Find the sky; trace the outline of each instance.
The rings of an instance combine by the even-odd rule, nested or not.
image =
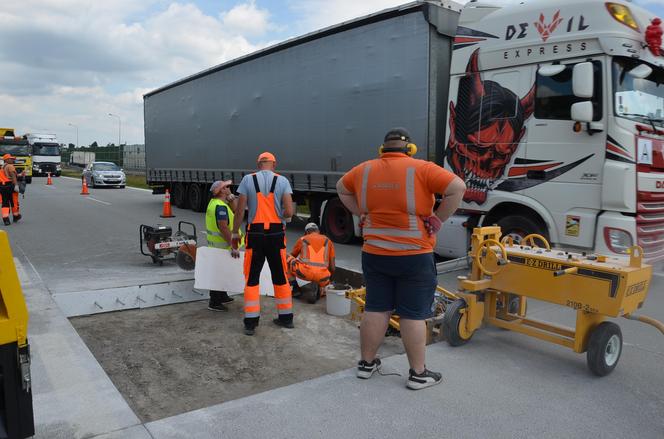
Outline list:
[[[226,61],[296,36],[350,19],[408,2],[408,0],[189,0],[1,0],[0,8],[0,126],[15,128],[17,133],[38,132],[56,134],[61,143],[76,143],[80,145],[118,143],[143,144],[143,94],[181,78]],[[659,16],[664,16],[664,0],[635,0]],[[505,3],[517,0],[491,0]]]

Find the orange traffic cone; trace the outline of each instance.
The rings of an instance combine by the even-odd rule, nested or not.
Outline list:
[[[175,217],[172,213],[170,199],[170,194],[168,189],[166,189],[164,201],[162,215],[161,213],[160,217],[165,218],[170,218]]]
[[[47,181],[46,185],[52,185],[52,180],[50,172],[48,173],[47,174]]]
[[[82,190],[80,194],[83,195],[89,195],[89,193],[87,183],[85,178],[83,179],[82,180]]]

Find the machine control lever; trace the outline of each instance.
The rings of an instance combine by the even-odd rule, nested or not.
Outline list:
[[[578,268],[576,267],[572,267],[562,270],[555,271],[553,274],[554,277],[557,277],[562,276],[568,274],[575,274],[578,272]]]

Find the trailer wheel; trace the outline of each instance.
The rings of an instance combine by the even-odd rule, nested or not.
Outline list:
[[[512,237],[514,244],[520,244],[522,239],[529,234],[539,234],[546,237],[548,241],[548,235],[538,223],[538,222],[526,216],[518,215],[508,215],[498,220],[496,224],[501,227],[502,236],[508,236]]]
[[[465,315],[460,312],[462,309],[466,309],[467,305],[465,301],[461,299],[458,299],[448,305],[443,317],[442,324],[443,333],[449,345],[454,346],[460,346],[466,343],[471,339],[473,334],[466,334],[462,324],[465,326]]]
[[[605,376],[612,372],[617,365],[621,355],[623,343],[622,334],[619,326],[612,322],[601,322],[593,331],[589,339],[587,355],[587,364],[592,373],[600,377]]]
[[[196,212],[203,212],[205,208],[204,204],[205,198],[203,191],[202,185],[194,183],[191,183],[187,191],[188,195],[189,205],[192,210]]]
[[[176,183],[172,185],[171,201],[173,205],[179,208],[187,208],[186,201],[187,199],[184,185],[181,183]]]
[[[355,236],[353,216],[338,198],[331,198],[328,202],[325,208],[322,221],[323,226],[327,236],[335,242],[345,244],[351,242]]]

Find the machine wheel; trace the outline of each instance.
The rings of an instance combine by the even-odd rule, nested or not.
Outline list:
[[[187,208],[186,199],[187,201],[185,186],[181,183],[176,183],[172,186],[171,199],[173,205],[179,208]]]
[[[32,182],[32,176],[28,177],[26,177],[26,182],[27,184],[31,184]]]
[[[353,216],[338,198],[333,198],[328,201],[324,211],[322,222],[326,235],[335,242],[345,244],[351,242],[355,236]]]
[[[189,185],[188,192],[189,205],[192,210],[196,212],[203,212],[206,206],[204,205],[205,197],[202,185],[194,183]]]
[[[622,351],[623,342],[621,330],[619,326],[612,322],[601,322],[593,331],[589,340],[587,354],[587,364],[592,373],[598,376],[605,376],[612,372],[617,365]]]
[[[508,215],[498,220],[496,224],[501,227],[502,236],[508,236],[512,237],[514,244],[521,244],[521,239],[530,234],[540,234],[548,239],[548,235],[536,221],[526,216],[516,215]]]
[[[442,329],[449,345],[454,346],[460,346],[466,343],[471,339],[473,334],[461,334],[466,331],[462,329],[462,324],[465,324],[465,314],[461,314],[460,310],[468,308],[465,301],[461,299],[458,299],[448,305],[443,317],[442,324]]]

